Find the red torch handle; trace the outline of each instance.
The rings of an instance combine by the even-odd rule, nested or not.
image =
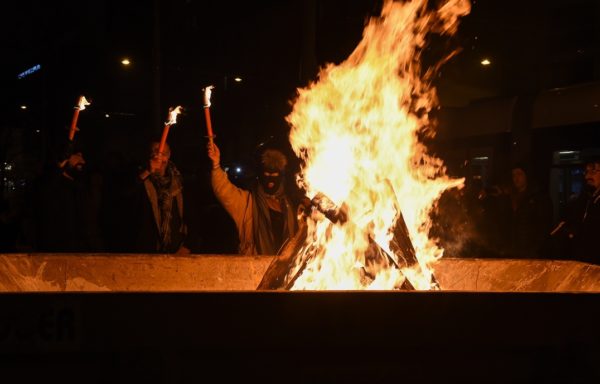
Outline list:
[[[77,104],[74,109],[74,112],[69,132],[69,141],[73,141],[74,139],[75,133],[77,130],[77,122],[82,103],[84,96],[82,95],[80,96],[79,96]]]
[[[211,144],[213,143],[213,136],[214,138],[212,127],[210,113],[210,108],[208,107],[204,107],[205,115],[207,130],[208,137]]]
[[[159,146],[159,154],[164,154],[164,150],[166,143],[167,137],[169,132],[170,126],[169,124],[165,124],[163,130]]]
[[[75,108],[70,128],[68,137],[70,142],[74,140],[75,133],[77,129],[77,123],[79,112],[80,111],[79,107],[75,107]]]

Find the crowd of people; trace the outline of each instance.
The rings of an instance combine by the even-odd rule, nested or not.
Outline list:
[[[600,264],[600,248],[595,240],[600,238],[600,157],[586,160],[584,177],[585,186],[580,194],[572,198],[568,203],[566,210],[557,224],[553,220],[554,214],[552,201],[548,193],[535,183],[530,167],[526,163],[518,162],[512,165],[510,170],[511,184],[506,186],[485,186],[480,178],[471,178],[463,189],[450,191],[442,196],[437,209],[434,213],[432,234],[446,251],[446,255],[453,257],[527,258],[576,260]]]
[[[134,172],[117,175],[119,181],[111,183],[110,178],[102,183],[84,172],[86,165],[84,153],[72,143],[68,143],[37,185],[32,205],[35,221],[31,252],[124,252],[185,254],[194,253],[210,253],[214,248],[198,243],[198,230],[190,235],[188,224],[190,215],[183,204],[196,198],[184,191],[185,180],[171,159],[171,149],[167,144],[161,152],[158,141],[149,145],[146,163]],[[464,188],[446,191],[432,215],[431,237],[435,238],[451,257],[537,258],[570,259],[600,264],[600,249],[596,244],[600,238],[600,159],[590,159],[585,165],[585,189],[570,204],[558,223],[553,222],[553,206],[549,195],[536,185],[526,164],[518,162],[511,167],[511,186],[485,187],[481,179],[468,179]],[[285,242],[297,232],[298,209],[302,196],[298,191],[290,191],[285,178],[288,160],[281,150],[267,147],[259,153],[253,182],[245,188],[233,182],[220,163],[220,150],[216,143],[209,142],[206,153],[211,165],[208,180],[217,206],[211,208],[202,219],[209,222],[204,228],[220,227],[221,239],[227,245],[215,251],[248,255],[277,253]],[[10,225],[11,219],[3,202],[0,216],[2,251],[7,252],[20,251],[14,245],[17,229]]]
[[[69,141],[56,150],[44,172],[32,184],[19,212],[10,207],[7,200],[3,200],[0,213],[2,234],[0,238],[0,252],[16,252],[167,253],[173,254],[208,253],[275,254],[286,240],[295,233],[297,226],[296,210],[298,195],[287,194],[285,174],[288,161],[282,150],[268,146],[257,149],[258,159],[254,170],[247,172],[248,178],[230,181],[229,174],[220,166],[220,151],[216,143],[208,146],[206,154],[213,165],[204,178],[190,177],[186,181],[171,158],[171,148],[167,143],[161,152],[159,142],[150,143],[145,161],[141,164],[124,166],[119,160],[101,170],[87,171],[85,152],[76,141]],[[198,194],[198,184],[207,184],[205,188]]]

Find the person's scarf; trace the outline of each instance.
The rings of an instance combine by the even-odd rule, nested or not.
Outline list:
[[[252,196],[254,204],[253,215],[253,231],[254,241],[258,254],[275,255],[278,251],[275,247],[271,221],[267,199],[268,195],[259,183],[252,189]],[[286,197],[282,183],[274,195],[280,202],[284,224],[282,235],[284,241],[295,233],[296,229],[295,213],[292,208],[290,203]]]
[[[172,230],[171,226],[172,212],[172,207],[174,199],[182,191],[181,175],[173,163],[169,161],[163,176],[155,174],[150,174],[150,180],[156,191],[157,203],[159,214],[157,225],[159,232],[159,250],[167,250],[171,243],[171,236]]]

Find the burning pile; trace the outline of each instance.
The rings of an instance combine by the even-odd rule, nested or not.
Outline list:
[[[347,60],[338,65],[330,64],[321,70],[318,81],[300,91],[288,120],[292,127],[290,138],[291,146],[304,163],[297,181],[318,208],[307,218],[305,232],[286,246],[287,272],[278,284],[279,288],[316,290],[325,289],[436,289],[431,265],[444,253],[427,237],[431,224],[429,213],[444,190],[462,185],[462,180],[453,180],[446,176],[442,161],[428,154],[418,135],[433,135],[428,113],[436,106],[435,89],[430,85],[436,68],[424,70],[420,64],[428,33],[450,34],[456,31],[459,17],[470,12],[469,0],[447,0],[439,9],[434,9],[424,0],[397,2],[386,0],[380,17],[371,19],[365,28],[362,40]],[[341,219],[329,220],[321,212],[341,214]]]

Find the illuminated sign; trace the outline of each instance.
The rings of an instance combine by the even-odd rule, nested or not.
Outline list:
[[[22,72],[18,75],[18,79],[22,79],[40,70],[42,65],[38,64]]]

